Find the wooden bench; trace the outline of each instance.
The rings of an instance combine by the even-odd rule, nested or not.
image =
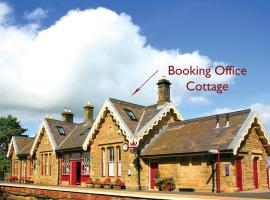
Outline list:
[[[195,192],[195,189],[193,188],[179,188],[179,192]]]
[[[30,180],[31,182],[31,177],[21,177],[21,182],[26,183],[31,183]]]

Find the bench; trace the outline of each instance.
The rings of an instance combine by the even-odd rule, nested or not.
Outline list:
[[[193,188],[179,188],[179,192],[195,192],[195,189]]]
[[[21,182],[26,183],[30,183],[31,177],[21,177]]]

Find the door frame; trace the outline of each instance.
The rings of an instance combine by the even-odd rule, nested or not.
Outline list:
[[[259,178],[258,167],[258,163],[259,157],[253,157],[253,180],[255,189],[259,189]]]
[[[157,167],[159,164],[158,160],[150,160],[149,163],[149,190],[153,190],[151,187],[151,163],[157,163]]]
[[[243,178],[242,163],[242,158],[236,158],[236,183],[238,190],[239,191],[243,191]],[[239,174],[240,176],[240,180],[239,179]],[[240,175],[239,173],[240,170]],[[240,182],[238,181],[242,181]]]

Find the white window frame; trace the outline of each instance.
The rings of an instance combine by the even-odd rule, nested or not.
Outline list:
[[[102,148],[102,176],[105,177],[106,175],[106,153],[105,148]]]
[[[115,176],[115,169],[114,171],[115,167],[114,152],[114,147],[109,147],[108,150],[108,164],[109,162],[108,166],[109,170],[108,168],[108,176],[111,177]]]
[[[121,176],[122,173],[121,172],[122,169],[121,164],[121,149],[118,145],[117,150],[117,176]]]
[[[69,154],[65,154],[63,155],[62,170],[62,175],[69,175],[70,173],[70,158]]]
[[[90,175],[90,155],[89,153],[85,153],[81,156],[83,156],[81,167],[82,167],[81,171],[81,175],[88,176],[86,175]]]

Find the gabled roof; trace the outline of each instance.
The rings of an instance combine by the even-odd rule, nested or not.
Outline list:
[[[224,126],[225,122],[226,114],[220,114],[220,128],[216,128],[216,115],[205,117],[171,123],[154,138],[142,151],[141,155],[146,157],[149,156],[157,156],[179,154],[184,154],[200,152],[208,152],[209,149],[214,149],[230,151],[236,154],[239,147],[244,138],[255,119],[257,119],[261,128],[264,133],[264,143],[270,146],[270,140],[259,118],[258,114],[249,110],[243,110],[241,111],[229,113],[229,127]]]
[[[45,118],[41,124],[37,135],[31,149],[30,153],[32,156],[35,152],[40,142],[40,140],[44,132],[45,131],[48,135],[49,140],[53,150],[55,151],[57,148],[65,139],[77,126],[77,124],[73,123],[66,122],[58,120],[53,119]],[[65,133],[64,135],[61,135],[59,132],[57,127],[61,127],[64,129]]]
[[[8,150],[7,157],[10,157],[12,154],[13,149],[16,155],[23,154],[28,154],[31,152],[24,149],[34,141],[34,137],[18,136],[12,136],[11,142],[10,142]]]
[[[124,135],[125,135],[130,144],[134,143],[138,145],[140,141],[144,135],[148,134],[149,130],[161,120],[165,116],[170,112],[179,120],[182,120],[183,118],[172,103],[168,102],[161,106],[154,105],[148,106],[144,106],[111,98],[110,98],[105,101],[94,123],[92,128],[83,145],[84,150],[86,150],[91,140],[95,134],[99,129],[100,125],[103,121],[104,113],[109,112],[112,117],[113,117],[116,123],[119,127],[119,131]],[[129,117],[126,110],[132,111],[135,116],[137,120],[134,120]]]

